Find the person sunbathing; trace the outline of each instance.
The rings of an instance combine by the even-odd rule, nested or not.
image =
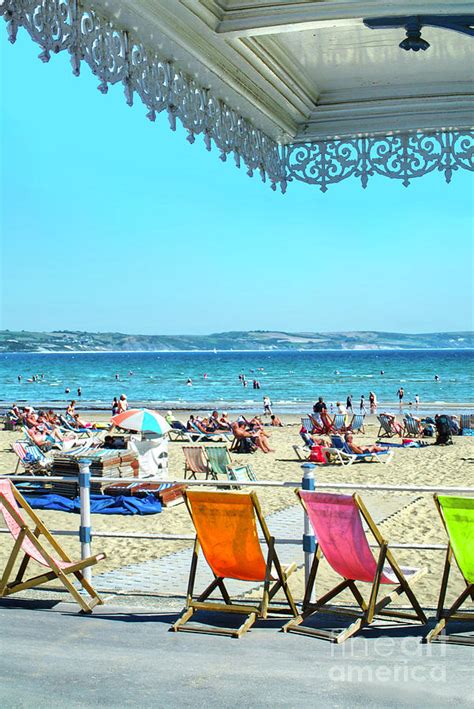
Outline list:
[[[255,445],[261,450],[265,453],[272,452],[272,450],[269,446],[267,442],[266,437],[262,435],[262,431],[250,431],[246,429],[244,424],[237,421],[232,426],[232,431],[236,439],[250,438]]]
[[[351,452],[357,454],[372,453],[385,452],[389,449],[386,447],[376,445],[361,447],[354,443],[353,439],[353,435],[350,433],[345,433],[345,440]]]
[[[394,430],[395,430],[398,435],[402,436],[403,434],[403,426],[397,421],[395,416],[392,414],[384,412],[383,415],[384,416],[389,420],[393,429]]]
[[[272,414],[271,417],[271,424],[269,425],[276,427],[281,427],[284,425],[283,424],[280,418],[274,414]]]
[[[86,428],[95,429],[97,424],[93,424],[84,420],[80,418],[79,414],[75,414],[73,418],[72,426],[76,428]]]

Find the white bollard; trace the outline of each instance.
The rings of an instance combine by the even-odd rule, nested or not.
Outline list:
[[[91,523],[90,500],[90,460],[84,459],[79,461],[79,476],[80,498],[80,521],[79,536],[81,544],[81,560],[91,556]],[[92,576],[91,566],[83,570],[84,577],[90,583]]]
[[[315,537],[307,514],[304,511],[304,522],[303,545],[305,568],[305,587],[307,587],[316,547]],[[311,463],[304,463],[301,467],[303,471],[302,488],[305,490],[314,491],[315,487],[315,481],[314,470],[316,466]]]

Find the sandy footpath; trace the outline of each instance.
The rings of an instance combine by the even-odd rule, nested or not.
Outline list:
[[[318,482],[354,482],[354,488],[363,483],[408,484],[442,486],[471,486],[474,469],[474,438],[456,437],[454,446],[442,447],[432,446],[422,449],[395,449],[393,461],[388,465],[373,463],[358,463],[349,467],[332,466],[320,466],[315,470]],[[405,506],[379,526],[389,541],[404,543],[443,543],[446,539],[431,496],[412,493],[413,502]],[[300,443],[296,416],[287,416],[284,421],[289,424],[280,429],[269,429],[273,453],[233,456],[236,463],[251,463],[259,480],[297,481],[301,479],[301,462],[297,460],[291,444]],[[178,505],[157,515],[140,517],[92,515],[93,531],[111,531],[157,533],[192,534],[192,529],[185,505]],[[112,570],[133,562],[160,557],[189,545],[189,542],[103,539],[96,539],[93,545],[95,551],[105,551],[108,559],[101,564],[100,572]],[[430,572],[417,585],[420,601],[426,605],[435,604],[439,586],[444,554],[438,551],[426,552],[403,551],[396,554],[400,563],[415,566],[426,565]],[[259,495],[264,513],[268,514],[294,504],[295,498],[293,490],[259,489]],[[17,460],[10,446],[20,435],[14,432],[0,431],[0,473],[13,473]],[[40,516],[51,529],[78,530],[79,516],[71,514],[41,511]],[[171,478],[183,478],[184,460],[181,443],[169,443],[169,473]],[[378,425],[375,419],[366,424],[366,434],[356,436],[356,442],[370,443],[375,441]],[[10,536],[0,534],[0,567],[4,564],[11,546]],[[294,575],[292,585],[296,596],[301,599],[303,592],[303,574],[301,570]],[[62,542],[70,554],[77,557],[79,549],[78,538],[63,538]],[[324,590],[334,577],[325,567],[321,579],[320,591]],[[453,591],[462,589],[462,580],[456,575]],[[363,492],[363,497],[371,510],[371,495]],[[385,493],[392,496],[398,493]]]

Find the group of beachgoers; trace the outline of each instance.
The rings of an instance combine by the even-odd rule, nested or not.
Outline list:
[[[54,447],[67,448],[77,444],[79,432],[86,430],[95,430],[97,425],[84,420],[75,410],[76,400],[72,400],[67,407],[64,416],[57,413],[52,409],[46,411],[41,409],[37,411],[31,406],[18,407],[15,402],[7,414],[8,419],[16,425],[23,427],[29,439],[43,451],[47,451]]]
[[[220,432],[232,433],[235,439],[244,441],[248,440],[251,445],[265,453],[272,452],[269,443],[269,433],[265,430],[265,426],[260,416],[255,416],[249,419],[242,415],[238,417],[235,421],[231,421],[226,410],[219,414],[218,410],[213,410],[209,416],[205,417],[195,414],[190,415],[185,425],[175,418],[171,410],[164,416],[171,428],[178,430],[184,430],[190,433],[214,434]],[[281,419],[276,414],[271,414],[270,426],[277,427],[283,426]]]

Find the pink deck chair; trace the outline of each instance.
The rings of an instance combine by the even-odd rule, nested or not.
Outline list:
[[[428,569],[401,568],[395,560],[384,539],[358,495],[351,496],[298,490],[297,493],[313,527],[317,542],[317,548],[307,585],[301,614],[296,620],[292,620],[284,627],[284,631],[294,631],[327,639],[340,643],[353,635],[366,625],[371,624],[377,615],[426,622],[426,618],[408,582],[413,583],[424,575]],[[357,617],[355,621],[346,629],[339,633],[305,627],[300,625],[306,618],[318,611]],[[343,578],[342,582],[315,602],[311,602],[317,571],[323,554],[331,568]],[[326,604],[348,588],[360,607],[360,611]],[[406,594],[415,614],[383,609],[402,592]],[[374,558],[364,528],[363,519],[379,547],[378,558]],[[368,602],[366,602],[355,582],[364,582],[372,585]],[[383,599],[377,600],[381,584],[395,586]]]
[[[90,613],[94,606],[103,602],[82,574],[82,569],[97,563],[106,557],[101,553],[76,562],[71,560],[10,480],[0,479],[0,512],[15,543],[0,580],[0,598],[46,583],[56,578],[60,580],[84,612]],[[28,565],[31,560],[50,570],[48,572],[23,580]],[[68,577],[72,573],[90,597],[90,602],[80,594]],[[16,562],[22,551],[24,555],[20,563],[14,581],[9,580]],[[47,542],[47,547],[39,538],[41,534]],[[24,517],[29,518],[30,526]]]

